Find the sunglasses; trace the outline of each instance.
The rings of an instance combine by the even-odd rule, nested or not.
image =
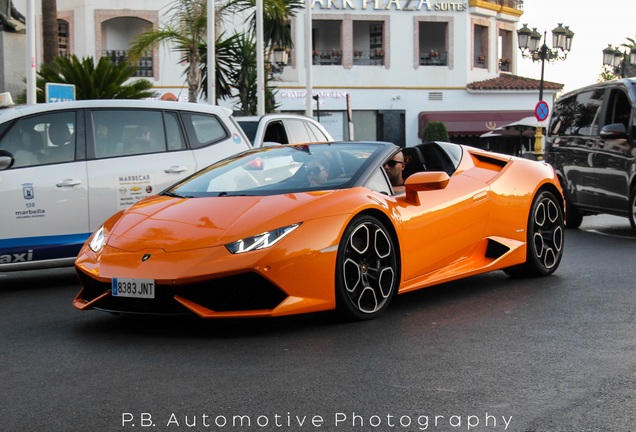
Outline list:
[[[393,160],[389,160],[385,162],[385,165],[387,165],[392,168],[393,167],[395,167],[399,162],[399,164],[403,164],[406,162]]]
[[[310,175],[317,176],[325,169],[315,166],[313,167],[311,167],[307,168],[307,174]]]

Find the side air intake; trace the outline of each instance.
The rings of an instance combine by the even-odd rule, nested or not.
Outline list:
[[[493,240],[489,238],[486,253],[486,257],[489,258],[496,259],[506,254],[510,249],[510,248],[503,244]]]
[[[480,168],[487,169],[499,172],[508,164],[509,160],[502,158],[494,157],[486,155],[479,153],[470,153],[474,161],[475,165]]]

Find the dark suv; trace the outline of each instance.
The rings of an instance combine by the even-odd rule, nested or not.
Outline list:
[[[577,228],[585,215],[605,213],[629,218],[632,228],[636,231],[636,78],[629,78],[590,85],[563,95],[555,102],[548,129],[546,143],[546,159],[555,169],[566,195],[566,227]]]

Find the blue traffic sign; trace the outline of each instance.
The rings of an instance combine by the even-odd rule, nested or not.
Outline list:
[[[536,119],[541,122],[542,121],[546,120],[549,116],[549,108],[548,103],[542,100],[537,103],[537,104],[534,111]]]

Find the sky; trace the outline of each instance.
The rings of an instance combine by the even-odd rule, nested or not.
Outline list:
[[[572,48],[565,61],[546,62],[545,67],[544,80],[564,84],[564,92],[597,82],[602,69],[602,51],[609,44],[615,47],[627,42],[626,38],[636,39],[636,0],[524,0],[524,12],[519,21],[518,28],[522,27],[525,22],[531,30],[536,27],[539,33],[547,32],[547,46],[552,47],[552,38],[551,31],[561,23],[568,26],[574,33]],[[541,63],[522,58],[519,51],[517,74],[525,77],[541,79]]]

